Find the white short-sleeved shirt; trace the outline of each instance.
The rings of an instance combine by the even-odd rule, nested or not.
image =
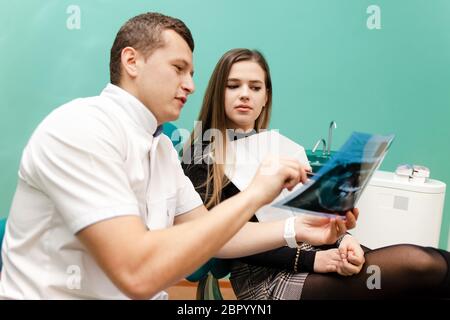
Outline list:
[[[18,183],[7,224],[2,250],[3,265],[0,284],[0,297],[16,299],[52,299],[85,298],[119,299],[127,297],[110,281],[75,235],[80,230],[99,221],[125,215],[139,215],[150,230],[165,228],[172,225],[174,216],[187,212],[201,205],[202,201],[190,181],[184,174],[172,143],[165,135],[161,135],[155,117],[138,99],[119,87],[109,84],[99,96],[74,100],[54,110],[37,128],[30,139],[23,153],[20,166]],[[166,292],[161,292],[153,298],[167,298]]]

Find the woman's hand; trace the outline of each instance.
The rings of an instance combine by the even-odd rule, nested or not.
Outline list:
[[[338,248],[328,249],[329,250],[317,251],[314,262],[314,272],[319,273],[329,273],[334,272],[340,275],[345,276],[350,276],[359,273],[363,265],[363,263],[358,266],[354,265],[345,259],[343,259],[340,252]]]
[[[359,212],[358,208],[354,208],[353,210],[346,213],[345,219],[339,216],[331,218],[332,217],[324,217],[312,215],[303,215],[297,216],[296,223],[296,227],[297,241],[310,243],[312,245],[334,244],[340,236],[346,233],[347,230],[355,227]]]
[[[296,236],[297,242],[306,242],[314,246],[316,246],[335,243],[341,235],[342,236],[347,231],[346,222],[342,217],[325,217],[310,215],[301,215],[296,217]]]
[[[332,249],[326,250],[316,252],[314,263],[314,272],[319,273],[339,272],[338,271],[340,267],[341,259],[340,251],[336,248]]]
[[[345,235],[340,244],[338,249],[333,248],[328,250],[318,251],[316,254],[314,262],[314,272],[321,273],[335,272],[343,276],[351,276],[360,272],[365,262],[364,252],[359,243],[352,235]]]
[[[346,213],[346,217],[345,222],[346,220],[346,225],[347,229],[352,229],[356,226],[356,222],[358,218],[359,214],[359,210],[358,208],[354,208],[350,211],[347,211]]]
[[[338,273],[344,276],[349,276],[354,274],[358,274],[361,270],[365,262],[364,252],[359,243],[354,237],[350,235],[345,235],[339,246],[339,252],[341,260],[340,267]]]

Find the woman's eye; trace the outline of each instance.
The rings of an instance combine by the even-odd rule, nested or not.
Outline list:
[[[251,89],[255,91],[258,91],[262,88],[260,87],[252,87]]]
[[[238,88],[238,85],[227,85],[227,88],[230,89],[234,89]]]

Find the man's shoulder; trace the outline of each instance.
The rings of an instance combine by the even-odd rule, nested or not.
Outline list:
[[[103,96],[94,96],[90,97],[77,98],[72,100],[56,108],[52,113],[64,114],[67,113],[79,113],[88,115],[97,113],[107,108],[111,109],[111,104],[112,106],[111,100]]]
[[[109,141],[114,144],[120,143],[126,135],[126,130],[121,115],[115,115],[114,107],[112,103],[105,98],[100,96],[95,97],[79,98],[68,102],[54,109],[38,126],[30,139],[29,144],[39,144],[50,141],[67,141],[73,144],[95,145],[98,141]]]
[[[78,98],[70,101],[56,108],[42,121],[41,126],[48,127],[60,126],[64,124],[63,129],[69,129],[72,127],[80,129],[89,127],[91,125],[98,126],[96,125],[109,126],[114,125],[115,127],[121,123],[120,119],[124,118],[119,115],[115,115],[120,111],[112,102],[105,97],[99,96],[94,96],[92,97]]]

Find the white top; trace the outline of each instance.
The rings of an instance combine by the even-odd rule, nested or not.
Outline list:
[[[80,230],[94,223],[110,218],[127,215],[139,215],[150,230],[165,228],[173,224],[174,216],[187,212],[201,205],[202,201],[189,179],[184,175],[176,151],[168,137],[162,135],[154,116],[138,99],[119,87],[109,84],[99,96],[74,100],[54,110],[36,129],[23,152],[19,172],[19,180],[8,220],[2,251],[3,265],[0,284],[0,297],[16,299],[66,299],[71,298],[96,299],[117,299],[128,298],[110,281],[75,235]],[[163,291],[152,298],[167,299],[167,294]]]
[[[244,190],[251,182],[257,171],[260,164],[267,156],[272,155],[283,157],[290,157],[296,159],[305,166],[310,166],[307,158],[304,147],[282,135],[276,130],[269,130],[258,133],[229,142],[227,153],[227,162],[225,166],[225,174],[239,190]],[[302,186],[301,182],[292,190],[283,189],[279,195],[269,204],[264,206],[257,210],[255,214],[260,222],[283,220],[296,215],[294,211],[288,208],[281,208],[273,205],[287,198]],[[272,174],[268,171],[267,174]]]

